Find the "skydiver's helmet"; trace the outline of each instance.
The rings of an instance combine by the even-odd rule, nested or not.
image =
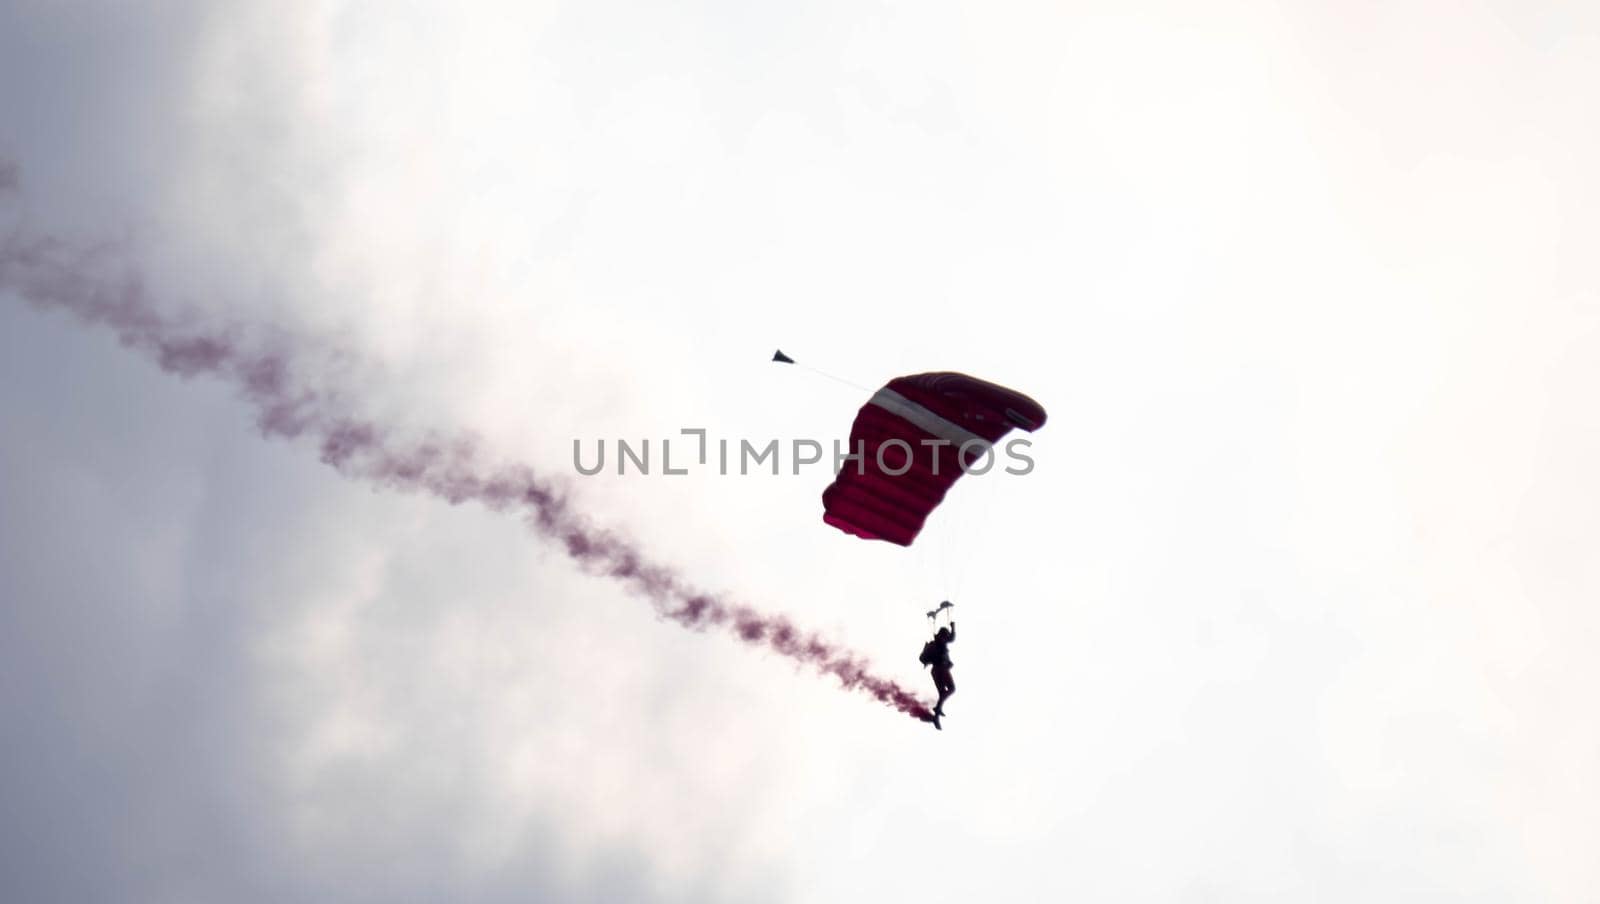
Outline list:
[[[945,627],[941,627],[936,633],[936,639],[948,641],[951,636],[951,632],[949,628]]]

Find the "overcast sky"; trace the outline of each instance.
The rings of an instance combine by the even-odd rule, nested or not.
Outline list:
[[[697,584],[828,634],[928,694],[916,657],[934,601],[957,601],[956,693],[942,733],[722,635],[682,631],[612,582],[583,573],[514,518],[351,482],[318,462],[315,446],[266,439],[228,384],[173,378],[105,332],[0,293],[0,892],[11,901],[458,901],[1307,900],[1592,901],[1600,890],[1600,664],[1600,168],[1600,10],[1592,3],[1369,4],[384,2],[154,3],[0,0],[0,158],[16,163],[3,231],[104,244],[165,312],[292,342],[350,409],[408,434],[473,432],[489,455],[561,479],[594,522],[622,529]],[[848,537],[821,524],[819,494],[832,475],[577,476],[571,446],[707,429],[714,440],[842,437],[864,392],[766,360],[774,347],[866,387],[919,370],[959,370],[1024,390],[1050,410],[1027,476],[966,478],[910,551]]]

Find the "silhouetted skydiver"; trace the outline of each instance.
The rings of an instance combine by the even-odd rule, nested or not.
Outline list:
[[[953,664],[950,658],[948,646],[955,640],[955,625],[953,620],[948,627],[939,629],[932,640],[925,645],[921,659],[927,665],[931,665],[932,677],[939,695],[933,713],[935,726],[942,729],[939,720],[943,715],[942,704],[956,691],[951,671]]]

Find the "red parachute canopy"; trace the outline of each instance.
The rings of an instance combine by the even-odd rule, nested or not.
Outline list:
[[[1037,402],[1019,392],[959,373],[941,372],[897,377],[880,390],[861,408],[852,426],[848,452],[862,457],[844,461],[836,480],[823,492],[824,521],[847,533],[867,539],[879,539],[909,547],[927,518],[964,471],[962,465],[977,466],[994,444],[1016,426],[1031,432],[1045,424],[1046,412]]]

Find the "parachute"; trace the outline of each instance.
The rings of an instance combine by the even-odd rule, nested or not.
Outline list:
[[[897,377],[878,390],[859,410],[851,430],[848,452],[860,458],[844,460],[836,479],[822,494],[825,522],[851,535],[910,547],[926,520],[960,476],[992,454],[991,447],[1015,427],[1031,432],[1043,426],[1047,414],[1037,402],[1022,393],[960,373],[936,372]]]

